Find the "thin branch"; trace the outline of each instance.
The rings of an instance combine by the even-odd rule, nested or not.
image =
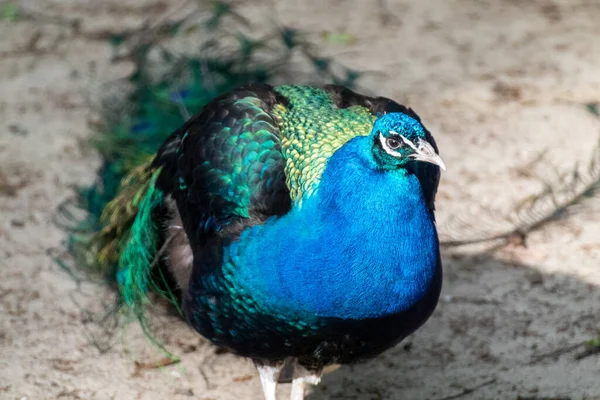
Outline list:
[[[594,152],[586,170],[576,165],[573,170],[565,174],[559,174],[550,181],[542,180],[544,188],[540,193],[520,201],[513,208],[515,216],[506,218],[509,222],[514,221],[511,228],[496,233],[476,235],[479,237],[442,240],[440,246],[447,248],[493,242],[500,242],[493,250],[511,243],[526,245],[526,240],[529,234],[542,228],[553,222],[557,222],[575,213],[578,207],[591,204],[590,199],[598,197],[600,193],[600,144]]]
[[[567,353],[571,352],[584,345],[586,342],[580,342],[571,345],[554,350],[547,353],[540,354],[533,357],[527,364],[530,365],[536,364],[546,359],[555,359],[560,356]]]
[[[139,376],[143,370],[156,369],[161,368],[179,363],[181,361],[178,359],[174,359],[166,357],[157,361],[149,362],[143,362],[135,361],[135,368],[133,376]]]
[[[478,385],[468,388],[463,388],[462,391],[456,394],[444,397],[437,399],[438,400],[449,400],[456,399],[475,392],[476,391],[484,387],[495,383],[497,380],[496,378],[492,378]]]

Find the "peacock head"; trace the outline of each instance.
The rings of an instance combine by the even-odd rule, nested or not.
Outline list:
[[[445,165],[442,159],[436,152],[432,144],[428,142],[425,129],[420,122],[404,113],[395,112],[379,116],[375,122],[370,136],[373,141],[373,154],[375,161],[380,168],[385,169],[397,169],[407,167],[410,163],[417,162],[426,162],[434,164],[445,170]]]

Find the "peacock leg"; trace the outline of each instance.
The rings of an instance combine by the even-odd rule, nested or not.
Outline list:
[[[255,361],[255,365],[258,371],[260,378],[264,394],[265,400],[276,400],[276,390],[278,378],[284,363],[271,365],[265,364]]]
[[[304,400],[305,392],[308,384],[312,385],[316,385],[320,383],[322,370],[310,371],[300,365],[296,362],[294,366],[294,375],[292,385],[290,400]]]

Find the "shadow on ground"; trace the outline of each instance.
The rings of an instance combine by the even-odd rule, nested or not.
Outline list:
[[[491,255],[446,257],[445,262],[445,283],[440,304],[432,317],[423,328],[400,344],[372,361],[363,364],[342,367],[324,376],[321,386],[316,388],[308,398],[312,400],[339,399],[416,399],[447,400],[456,398],[467,399],[562,399],[591,398],[600,394],[600,381],[579,372],[592,369],[600,372],[600,355],[585,355],[583,342],[598,334],[600,310],[600,288],[568,275],[560,274],[543,274],[533,266],[503,261]],[[515,378],[521,375],[523,379],[515,386]]]

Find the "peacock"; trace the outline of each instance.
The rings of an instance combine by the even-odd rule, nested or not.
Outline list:
[[[365,361],[394,346],[425,323],[437,305],[442,283],[442,268],[434,214],[434,200],[444,165],[433,137],[413,110],[385,97],[367,97],[340,85],[311,86],[248,84],[217,97],[166,138],[158,150],[123,180],[118,194],[104,209],[105,226],[96,249],[98,259],[115,259],[121,299],[143,322],[148,291],[154,288],[170,293],[193,329],[214,344],[255,362],[266,400],[276,400],[276,388],[284,368],[292,371],[291,400],[303,400],[307,386],[318,384],[325,366]]]

